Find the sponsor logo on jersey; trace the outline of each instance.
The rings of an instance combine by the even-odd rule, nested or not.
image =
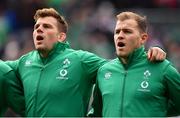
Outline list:
[[[149,70],[146,70],[144,73],[144,78],[147,79],[151,76],[151,72],[150,74]]]
[[[142,82],[140,84],[140,89],[139,87],[138,91],[149,92],[150,92],[149,85],[149,78],[151,75],[150,71],[148,70],[147,69],[144,73],[144,76]]]
[[[141,88],[146,89],[149,85],[150,84],[146,81],[142,81],[144,82],[141,82]]]
[[[111,77],[112,73],[111,72],[107,72],[106,74],[105,72],[104,79],[107,80]]]
[[[63,62],[62,68],[63,67],[61,70],[60,68],[59,75],[58,77],[55,78],[58,79],[63,80],[68,79],[68,75],[67,77],[68,73],[68,68],[71,63],[67,57]]]
[[[25,65],[26,66],[31,66],[32,65],[32,61],[30,60],[26,60]]]
[[[67,57],[63,62],[63,68],[67,68],[70,64],[71,63]]]
[[[61,69],[59,73],[59,77],[56,77],[56,79],[68,79],[67,75],[68,73],[69,72],[65,69]]]

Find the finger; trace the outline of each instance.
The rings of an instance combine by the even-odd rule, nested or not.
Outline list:
[[[166,59],[167,55],[164,51],[163,59]]]
[[[162,55],[162,59],[163,61],[166,57],[166,52],[163,51]]]
[[[158,55],[158,51],[155,49],[153,49],[152,52],[151,59],[149,60],[154,61],[155,60],[157,55]]]
[[[163,61],[165,59],[166,55],[166,53],[162,51],[157,51],[157,53],[156,57],[155,57],[157,61]]]
[[[148,51],[147,55],[149,60],[151,61],[152,51],[151,47]]]
[[[166,53],[161,53],[161,54],[159,58],[160,61],[163,61],[166,57]]]
[[[162,60],[162,53],[158,52],[157,53],[155,57],[156,62],[157,61]]]

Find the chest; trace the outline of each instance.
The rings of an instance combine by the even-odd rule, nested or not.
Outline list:
[[[24,61],[22,61],[19,69],[20,77],[23,83],[24,87],[25,93],[30,95],[33,94],[39,93],[43,94],[51,93],[49,94],[56,93],[60,93],[65,91],[69,89],[77,88],[81,82],[84,75],[78,73],[83,73],[83,70],[80,62],[77,61],[72,58],[68,57],[70,58],[64,58],[56,59],[46,64],[42,64],[41,62],[28,59]]]
[[[105,69],[100,72],[98,79],[99,86],[103,96],[119,97],[117,98],[119,98],[123,96],[123,95],[132,98],[130,97],[134,98],[143,99],[152,98],[157,95],[158,96],[163,96],[165,93],[165,86],[163,82],[163,76],[158,73],[162,73],[157,71],[153,66],[146,67],[142,66],[143,67],[136,67],[136,66],[131,68],[125,69],[121,68],[109,69]]]

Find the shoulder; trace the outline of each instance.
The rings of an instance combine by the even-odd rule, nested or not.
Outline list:
[[[170,66],[171,64],[171,62],[166,59],[164,61],[150,62],[149,65],[153,66],[162,70],[164,70]]]
[[[87,51],[81,50],[77,50],[75,51],[78,56],[82,57],[83,56],[88,56],[86,55],[91,56],[98,56],[93,53]]]
[[[108,69],[109,70],[113,70],[119,67],[120,66],[122,66],[121,63],[118,58],[111,60],[103,65],[99,68],[99,71]]]
[[[87,60],[91,61],[94,60],[98,60],[107,61],[105,59],[101,57],[96,55],[96,54],[86,51],[81,50],[77,50],[76,52],[75,50],[75,54],[82,60],[84,60],[89,61]]]
[[[34,50],[34,51],[29,52],[21,56],[20,59],[31,57],[32,58],[38,55],[38,51]]]
[[[33,58],[33,60],[37,58],[38,56],[39,58],[38,54],[39,56],[38,51],[34,50],[34,51],[29,52],[21,56],[18,60],[20,62],[24,60],[31,59],[32,60]]]
[[[6,64],[4,63],[6,62],[0,61],[0,72],[4,74],[5,73],[7,73],[12,70],[11,67]]]
[[[69,48],[68,47],[65,51],[65,54],[69,55],[73,55],[80,58],[84,58],[87,57],[85,58],[90,57],[99,57],[100,59],[100,57],[93,53],[87,51],[81,50],[76,50]]]
[[[66,48],[63,52],[57,55],[59,57],[57,58],[62,58],[62,55],[68,57],[68,58],[77,59],[75,60],[79,61],[81,57],[79,56],[80,54],[81,53],[77,50],[75,50],[71,48]]]

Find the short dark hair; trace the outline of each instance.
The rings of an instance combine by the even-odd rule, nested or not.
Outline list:
[[[64,17],[57,12],[54,8],[44,8],[42,9],[38,9],[35,14],[34,16],[34,20],[37,21],[39,18],[44,17],[52,16],[53,18],[54,16],[55,20],[56,18],[59,24],[59,28],[58,26],[59,30],[61,30],[66,33],[67,33],[68,29],[68,25]]]

